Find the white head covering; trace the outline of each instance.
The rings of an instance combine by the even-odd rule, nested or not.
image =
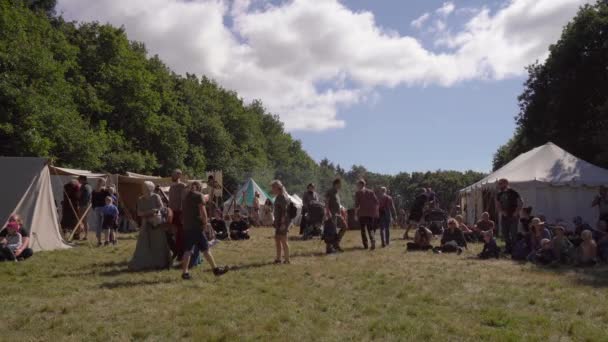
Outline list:
[[[155,188],[155,184],[153,182],[149,181],[145,181],[144,184],[144,185],[147,189],[150,192],[148,193],[152,193],[153,192]]]

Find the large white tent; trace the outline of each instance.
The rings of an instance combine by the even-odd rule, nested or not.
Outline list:
[[[51,177],[46,160],[42,158],[0,157],[0,168],[4,176],[0,178],[0,186],[3,190],[3,196],[0,196],[0,222],[4,224],[12,213],[18,214],[23,218],[25,228],[30,231],[30,247],[35,251],[70,248],[63,240],[59,229],[56,206],[51,183]]]
[[[494,197],[497,180],[504,178],[509,180],[511,187],[520,193],[524,202],[525,206],[532,206],[535,214],[544,214],[549,222],[556,222],[562,220],[570,222],[574,216],[582,216],[587,222],[592,223],[596,221],[598,217],[597,208],[591,208],[591,202],[598,192],[599,186],[608,184],[608,170],[599,167],[582,160],[567,152],[555,144],[549,143],[533,149],[519,156],[498,170],[476,183],[460,191],[461,197],[461,205],[469,222],[477,220],[483,211],[494,211]]]

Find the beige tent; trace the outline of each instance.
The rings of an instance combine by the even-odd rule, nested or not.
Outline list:
[[[30,231],[30,247],[35,251],[62,249],[70,247],[63,240],[59,229],[56,206],[52,189],[49,168],[45,159],[41,158],[0,157],[0,168],[4,174],[0,181],[3,194],[0,198],[0,219],[4,224],[12,213],[18,214],[22,217],[25,227]]]

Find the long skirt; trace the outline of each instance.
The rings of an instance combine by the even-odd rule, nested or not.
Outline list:
[[[167,240],[166,233],[160,226],[155,227],[144,221],[140,230],[135,250],[132,258],[128,265],[130,270],[135,271],[165,269],[169,268],[171,261],[171,254]]]

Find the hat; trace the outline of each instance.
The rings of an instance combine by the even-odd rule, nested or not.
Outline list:
[[[542,222],[540,218],[535,217],[535,218],[532,219],[530,223],[532,225],[544,225],[545,223],[546,222]]]

